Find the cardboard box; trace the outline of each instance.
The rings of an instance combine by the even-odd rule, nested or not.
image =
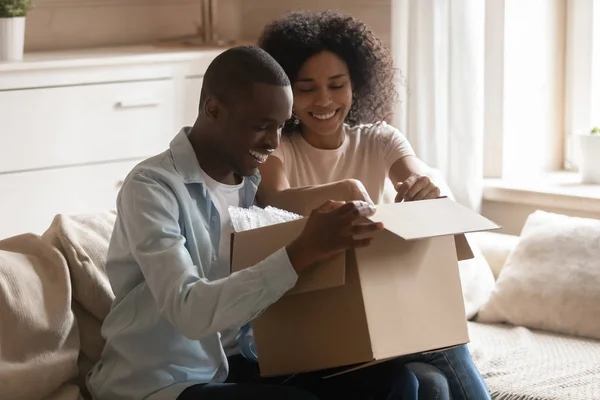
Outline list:
[[[296,286],[252,322],[262,376],[273,376],[348,366],[354,369],[399,356],[445,348],[467,343],[469,339],[457,261],[474,257],[463,233],[498,229],[498,225],[448,198],[380,205],[371,220],[384,223],[385,229],[377,235],[369,247],[350,251],[302,272]],[[232,272],[255,264],[296,238],[303,229],[306,219],[234,233],[232,244]]]

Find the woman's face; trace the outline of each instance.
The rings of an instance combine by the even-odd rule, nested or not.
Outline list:
[[[312,56],[303,64],[293,85],[294,104],[292,109],[301,122],[304,133],[310,135],[326,136],[339,134],[352,103],[352,89],[348,67],[344,61],[332,52],[324,51]]]

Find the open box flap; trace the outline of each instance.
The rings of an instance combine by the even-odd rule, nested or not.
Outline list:
[[[231,256],[231,273],[257,264],[282,247],[286,246],[299,236],[303,229],[307,219],[303,218],[298,220],[263,227],[246,231],[232,233]],[[294,288],[287,292],[286,295],[341,286],[345,284],[345,270],[346,262],[345,255],[343,252],[333,258],[302,271]]]
[[[475,256],[467,239],[465,234],[458,234],[454,235],[457,258],[458,261],[462,261],[466,260],[473,259]]]
[[[382,222],[387,230],[406,240],[412,240],[449,235],[458,235],[464,233],[499,229],[498,225],[486,218],[464,206],[448,198],[438,198],[429,200],[384,204],[378,205],[376,213],[368,219],[374,222]]]

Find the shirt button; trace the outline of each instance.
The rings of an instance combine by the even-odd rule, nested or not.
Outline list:
[[[212,256],[212,260],[215,261],[216,261],[217,256],[214,254]]]
[[[213,221],[211,222],[216,222],[216,216],[212,216],[211,220]]]

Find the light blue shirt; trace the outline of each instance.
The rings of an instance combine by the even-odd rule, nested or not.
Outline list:
[[[116,298],[101,330],[106,342],[101,358],[88,376],[88,387],[95,400],[167,399],[173,400],[187,387],[193,384],[225,381],[228,374],[228,365],[219,332],[228,328],[236,329],[253,319],[295,285],[298,277],[283,248],[253,267],[231,274],[228,268],[220,268],[217,260],[220,232],[220,217],[203,182],[200,166],[187,136],[190,128],[183,128],[171,142],[170,149],[137,165],[125,180],[117,199],[117,217],[108,252],[106,270]],[[248,207],[253,204],[260,177],[258,173],[246,179],[240,193],[242,206]]]

